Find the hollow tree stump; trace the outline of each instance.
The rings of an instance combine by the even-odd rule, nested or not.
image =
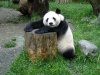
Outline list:
[[[33,59],[33,61],[37,59],[38,58],[47,59],[51,59],[56,56],[56,51],[57,47],[56,49],[57,43],[57,37],[56,33],[52,32],[54,33],[37,34],[36,34],[32,32],[26,32],[25,35],[25,45],[28,50],[29,57],[30,57],[32,61]]]

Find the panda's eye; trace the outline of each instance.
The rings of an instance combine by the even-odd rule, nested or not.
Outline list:
[[[54,21],[56,21],[56,19],[57,18],[53,17]]]
[[[49,17],[48,19],[47,17],[46,22],[48,22]]]

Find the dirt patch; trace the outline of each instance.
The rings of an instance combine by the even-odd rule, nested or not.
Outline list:
[[[22,49],[23,51],[22,47],[23,49],[23,45],[21,43],[25,41],[22,40],[22,39],[24,35],[24,31],[23,30],[27,23],[21,23],[15,24],[11,23],[7,23],[7,21],[12,20],[17,18],[21,15],[20,12],[17,11],[13,9],[5,8],[0,8],[0,75],[4,75],[5,73],[9,68],[9,66],[17,55],[19,54]],[[19,40],[21,40],[23,41],[17,42],[17,46],[13,48],[4,48],[2,45],[6,42],[12,39],[13,38],[16,37],[18,37]],[[22,38],[20,38],[21,35]]]
[[[0,23],[5,23],[10,20],[16,19],[21,15],[22,15],[20,12],[13,9],[8,8],[10,9],[6,8],[0,8]]]
[[[18,36],[23,35],[24,31],[23,30],[25,26],[27,23],[14,24],[8,23],[2,23],[4,24],[0,24],[0,42],[2,43],[14,37]]]

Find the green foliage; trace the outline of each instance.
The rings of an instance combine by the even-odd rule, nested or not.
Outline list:
[[[11,3],[13,2],[7,1],[0,1],[0,7],[4,7],[11,8],[15,9],[18,8],[18,5],[16,4]]]
[[[34,62],[30,61],[28,57],[27,52],[25,49],[15,60],[17,62],[13,62],[10,69],[12,71],[7,72],[7,74],[5,75],[14,75],[12,74],[19,75],[63,75],[61,74],[66,75],[66,74],[70,75],[70,74],[67,69],[66,66],[66,61],[62,59],[63,58],[58,55],[58,57],[54,59],[48,61],[44,60],[38,60]]]
[[[17,46],[16,45],[16,38],[15,37],[13,38],[9,41],[3,44],[5,45],[2,45],[6,48],[9,48]]]
[[[54,12],[56,8],[57,8],[61,9],[62,13],[65,17],[65,18],[69,19],[67,18],[71,19],[69,18],[73,19],[72,18],[76,20],[77,18],[79,20],[83,17],[87,16],[91,16],[92,14],[92,8],[90,4],[86,4],[76,3],[67,3],[61,4],[57,4],[53,2],[50,3],[51,7],[50,5],[50,10],[54,10]]]
[[[72,19],[71,23],[75,28],[75,30],[73,30],[74,40],[75,42],[76,56],[77,54],[76,58],[71,60],[71,61],[63,59],[60,55],[57,54],[57,55],[54,59],[50,60],[37,60],[36,62],[32,62],[28,57],[28,55],[26,49],[24,49],[21,53],[13,62],[10,68],[10,70],[4,75],[100,75],[100,53],[98,53],[94,56],[90,56],[86,57],[84,55],[79,49],[77,46],[77,42],[80,40],[85,39],[90,41],[97,45],[100,49],[100,27],[97,23],[91,24],[90,23],[91,20],[94,19],[95,19],[95,17],[92,13],[92,9],[90,5],[88,4],[75,3],[71,3],[57,4],[53,2],[50,2],[50,10],[54,10],[54,12],[56,8],[60,8],[62,12],[63,16],[64,14],[65,19]],[[40,18],[35,16],[35,15],[32,16],[33,20],[36,19]],[[34,18],[35,17],[37,18]],[[83,19],[84,18],[86,19]]]
[[[9,23],[18,24],[18,20],[16,19],[12,19],[14,20],[8,20],[7,23]]]
[[[27,51],[24,49],[21,53],[15,60],[12,64],[10,68],[10,72],[9,70],[5,75],[67,75],[65,74],[70,75],[79,75],[77,74],[82,75],[96,75],[100,74],[100,70],[99,72],[100,66],[99,68],[100,64],[100,54],[99,56],[97,55],[98,56],[87,58],[83,56],[85,55],[80,55],[78,52],[77,55],[78,57],[70,61],[68,60],[63,59],[61,56],[57,55],[57,57],[51,60],[45,61],[47,60],[38,60],[34,62],[31,61],[28,57]]]
[[[17,44],[13,41],[9,41],[5,43],[4,46],[5,48],[9,48],[17,46],[15,45]]]
[[[16,41],[16,38],[15,37],[10,40],[12,41]]]
[[[32,15],[31,21],[32,19],[32,21],[40,19],[40,16],[36,13],[32,13],[31,17]]]

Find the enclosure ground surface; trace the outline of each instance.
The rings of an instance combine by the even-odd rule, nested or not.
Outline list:
[[[9,67],[12,62],[16,56],[20,53],[21,49],[22,51],[23,49],[22,50],[23,46],[21,43],[23,43],[24,36],[24,32],[23,30],[26,25],[28,22],[20,22],[16,23],[16,19],[18,21],[17,17],[18,19],[22,14],[19,12],[13,9],[7,8],[0,8],[0,75],[4,75],[7,70],[9,70]],[[12,48],[4,48],[3,45],[7,42],[11,40],[13,38],[18,38],[20,41],[17,42],[17,46]],[[70,23],[69,25],[73,31],[74,28],[75,29]]]
[[[15,37],[21,37],[19,36],[23,37],[24,36],[24,32],[23,29],[27,23],[20,23],[16,24],[12,23],[8,23],[9,19],[10,21],[15,19],[21,15],[21,13],[13,9],[5,8],[0,8],[0,75],[4,75],[4,73],[8,70],[11,63],[15,57],[19,54],[22,49],[22,45],[17,45],[16,47],[10,48],[5,48],[4,49],[3,44]],[[20,42],[22,42],[21,40]]]

